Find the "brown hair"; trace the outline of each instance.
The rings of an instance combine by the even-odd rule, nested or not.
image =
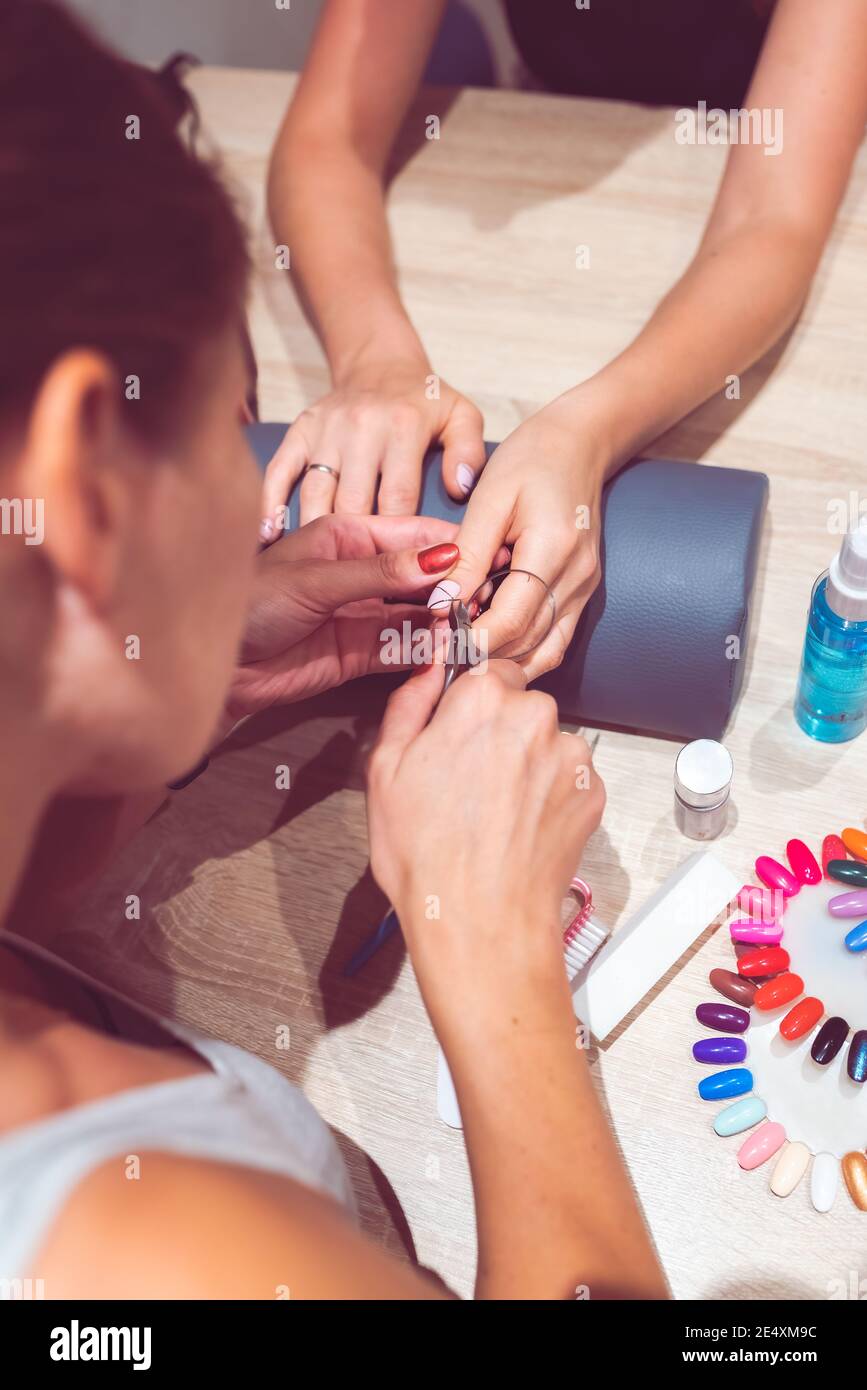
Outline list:
[[[193,107],[171,64],[161,75],[118,58],[97,41],[54,0],[0,0],[0,416],[25,410],[50,363],[67,348],[79,346],[101,350],[115,365],[127,423],[141,434],[158,437],[170,430],[186,402],[199,349],[235,321],[241,329],[248,268],[246,241],[229,198],[214,170],[178,137],[176,124]],[[130,374],[141,380],[140,399],[128,402],[121,385]]]

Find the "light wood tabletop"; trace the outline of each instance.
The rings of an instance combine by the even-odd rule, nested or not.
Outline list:
[[[435,1117],[435,1042],[399,941],[393,939],[356,981],[343,980],[340,970],[385,906],[368,873],[362,771],[387,686],[372,682],[252,720],[214,758],[208,773],[174,799],[110,869],[77,917],[61,925],[60,950],[139,999],[264,1056],[297,1081],[335,1129],[350,1163],[366,1229],[398,1252],[412,1242],[417,1258],[466,1296],[474,1276],[473,1207],[463,1140]],[[409,122],[404,160],[388,199],[402,293],[437,369],[483,408],[488,439],[500,439],[531,411],[598,368],[629,341],[691,257],[723,168],[725,149],[676,144],[672,111],[503,91],[424,93]],[[734,816],[716,851],[746,881],[757,853],[780,854],[792,834],[812,843],[845,824],[864,825],[867,738],[838,748],[811,742],[796,728],[791,711],[811,584],[837,547],[828,527],[828,502],[867,489],[864,450],[867,391],[867,155],[862,150],[836,230],[800,320],[785,344],[743,379],[740,400],[713,399],[653,448],[655,454],[766,471],[772,487],[744,695],[726,739],[735,760]],[[743,1174],[734,1159],[739,1140],[714,1137],[711,1108],[697,1099],[690,1050],[710,967],[732,962],[728,931],[708,931],[652,997],[593,1057],[593,1069],[675,1295],[696,1298],[826,1297],[855,1270],[867,1275],[867,1222],[843,1192],[827,1217],[812,1212],[806,1182],[786,1201],[769,1195],[767,1169]],[[263,419],[289,419],[327,388],[325,361],[275,261],[262,207],[269,144],[293,87],[292,75],[201,69],[190,82],[252,225],[259,269],[252,310]],[[582,871],[592,883],[600,918],[616,928],[696,846],[675,831],[672,812],[674,742],[605,730],[594,754],[609,795],[604,825],[590,843]],[[441,115],[441,139],[423,139],[426,114]],[[141,921],[126,920],[125,899],[141,896]],[[274,786],[280,764],[292,771],[289,791]],[[577,246],[589,247],[589,268],[576,269]],[[278,1046],[283,1024],[290,1028],[290,1048]],[[472,1008],[472,981],[460,983]]]

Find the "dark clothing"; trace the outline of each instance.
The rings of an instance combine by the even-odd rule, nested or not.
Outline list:
[[[590,0],[589,9],[576,9],[575,0],[504,0],[514,39],[529,69],[544,86],[556,92],[661,105],[696,106],[699,101],[728,110],[742,106],[767,27],[771,5],[765,0]]]

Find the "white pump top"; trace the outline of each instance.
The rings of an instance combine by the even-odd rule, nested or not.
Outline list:
[[[828,605],[838,616],[851,621],[867,621],[867,517],[845,535],[838,555],[834,557],[830,565],[826,595]]]

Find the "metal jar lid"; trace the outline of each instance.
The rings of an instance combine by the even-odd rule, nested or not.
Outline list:
[[[729,794],[733,773],[733,761],[731,755],[722,743],[708,739],[698,739],[681,748],[676,760],[674,779],[675,791],[683,802],[694,808],[710,808],[724,802]]]

